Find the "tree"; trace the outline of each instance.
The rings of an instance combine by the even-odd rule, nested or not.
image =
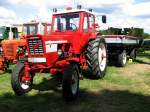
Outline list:
[[[146,38],[150,37],[150,34],[146,33],[143,34],[144,38]]]

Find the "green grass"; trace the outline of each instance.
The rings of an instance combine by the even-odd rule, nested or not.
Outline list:
[[[13,93],[10,82],[10,73],[6,73],[0,76],[0,112],[121,112],[119,111],[126,112],[150,112],[150,63],[150,52],[146,52],[145,54],[141,53],[137,58],[136,62],[129,64],[124,68],[120,68],[113,66],[109,66],[105,78],[102,80],[94,80],[88,79],[84,77],[84,79],[80,81],[80,93],[77,100],[71,102],[67,102],[62,98],[61,91],[61,87],[58,87],[55,78],[51,78],[49,74],[37,74],[35,78],[34,83],[33,90],[27,94],[22,96],[17,96]]]

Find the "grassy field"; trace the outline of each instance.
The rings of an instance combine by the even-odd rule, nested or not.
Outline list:
[[[55,78],[50,78],[48,74],[37,74],[35,78],[34,83],[33,90],[27,94],[23,96],[15,96],[11,88],[10,81],[10,73],[5,73],[4,75],[0,75],[0,112],[121,112],[150,112],[150,52],[145,52],[145,54],[140,54],[137,58],[136,62],[128,64],[125,68],[118,68],[114,66],[109,66],[107,72],[106,77],[102,80],[93,80],[84,78],[84,79],[80,81],[80,92],[79,96],[77,100],[72,102],[65,102],[61,95],[61,88],[57,86]]]

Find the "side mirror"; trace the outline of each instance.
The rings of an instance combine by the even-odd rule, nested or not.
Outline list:
[[[103,15],[102,18],[102,23],[106,23],[106,15]]]
[[[95,28],[99,28],[100,27],[98,23],[94,23],[91,25]]]

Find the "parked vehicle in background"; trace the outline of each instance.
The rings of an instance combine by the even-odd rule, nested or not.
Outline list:
[[[143,50],[150,50],[150,38],[147,38],[143,40],[142,47]]]
[[[8,39],[17,38],[18,38],[18,32],[17,27],[15,27],[10,25],[8,26],[1,26],[0,29],[0,70],[3,71],[7,70],[8,66],[8,63],[4,57],[3,50],[3,41]]]
[[[115,61],[117,64],[117,66],[124,67],[126,65],[128,57],[134,60],[135,60],[136,56],[136,52],[137,48],[141,47],[141,45],[143,41],[143,29],[137,28],[123,28],[125,29],[117,28],[110,28],[106,31],[105,32],[105,39],[107,44],[108,54],[109,60],[115,60]]]
[[[11,31],[6,29],[7,32],[6,34],[5,32],[3,38],[7,38],[5,40],[1,41],[1,56],[0,60],[1,66],[1,70],[5,71],[7,70],[9,66],[8,67],[9,62],[13,63],[17,63],[17,61],[24,58],[26,50],[26,41],[24,37],[27,35],[36,34],[42,34],[46,33],[47,34],[51,31],[47,31],[50,29],[50,23],[42,22],[30,21],[32,22],[25,23],[21,25],[21,24],[12,25],[16,27],[14,28],[10,27],[12,30]],[[18,30],[17,28],[22,26],[22,33],[19,37],[18,34]],[[12,33],[11,34],[11,35],[8,39],[8,35],[7,33]]]

